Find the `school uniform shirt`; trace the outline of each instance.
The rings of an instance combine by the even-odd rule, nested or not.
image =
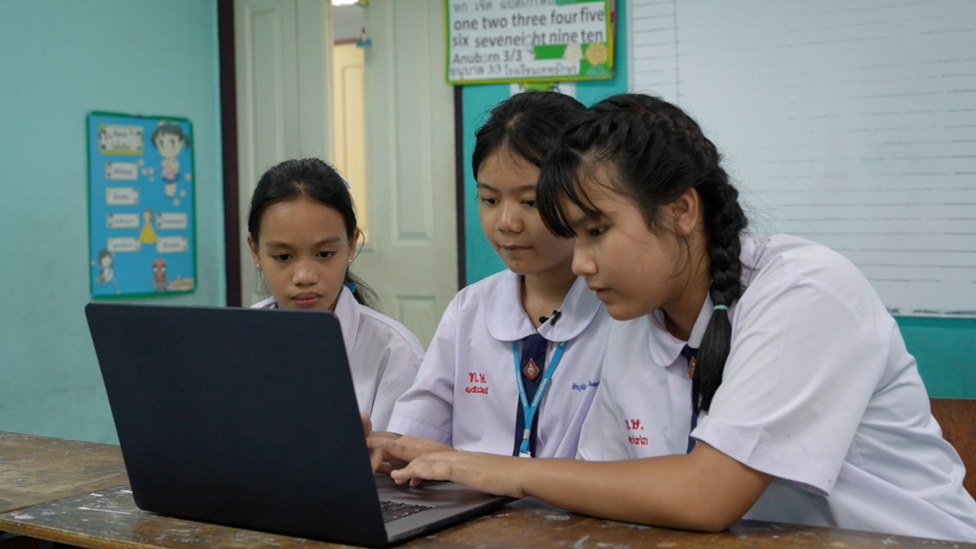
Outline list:
[[[505,455],[513,455],[517,415],[521,409],[512,343],[537,333],[522,306],[520,296],[520,276],[506,270],[465,288],[455,296],[445,312],[412,388],[397,401],[389,431],[438,441],[458,449]],[[548,341],[544,372],[548,369],[558,342],[568,342],[562,356],[539,406],[535,457],[574,458],[577,451],[580,429],[597,388],[610,320],[606,310],[582,279],[577,279],[562,303],[557,321],[550,319],[539,327],[538,334]]]
[[[411,386],[424,355],[423,348],[417,338],[399,322],[357,302],[352,292],[344,286],[339,295],[334,312],[340,324],[360,411],[369,414],[375,430],[386,430],[396,399]],[[277,301],[273,297],[252,305],[252,308],[277,308]]]
[[[861,530],[938,539],[976,541],[976,503],[963,487],[964,467],[956,451],[943,439],[913,357],[907,352],[898,327],[863,274],[839,253],[802,239],[781,235],[762,240],[744,237],[741,254],[746,291],[730,309],[732,325],[731,348],[720,385],[707,413],[702,413],[691,435],[744,464],[776,478],[744,518]],[[687,452],[691,415],[691,387],[687,360],[680,354],[685,344],[667,332],[662,311],[613,326],[596,402],[584,428],[579,457],[595,461],[650,457]],[[712,302],[707,298],[687,343],[697,349],[712,314]]]

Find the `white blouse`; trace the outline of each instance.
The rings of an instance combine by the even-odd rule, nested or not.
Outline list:
[[[746,291],[730,311],[732,323],[731,349],[720,386],[707,413],[703,413],[691,435],[750,467],[776,478],[744,518],[863,530],[938,539],[976,541],[976,503],[961,485],[966,471],[956,451],[943,439],[913,357],[907,352],[898,327],[863,274],[843,256],[825,247],[794,237],[779,235],[763,240],[743,237],[742,256]],[[587,419],[579,456],[585,459],[614,460],[686,453],[691,422],[691,383],[681,350],[685,344],[666,331],[662,312],[614,325],[593,414]],[[707,298],[687,343],[698,348],[713,309]]]
[[[463,289],[451,302],[442,319],[412,388],[397,401],[390,427],[393,432],[436,440],[460,449],[512,456],[515,443],[515,429],[520,403],[512,344],[536,332],[521,304],[518,274],[506,270]],[[582,423],[597,389],[610,321],[606,310],[582,279],[577,279],[559,309],[561,315],[544,323],[537,332],[549,342],[547,353],[547,368],[558,342],[567,342],[563,357],[553,375],[538,412],[536,457],[575,457]]]

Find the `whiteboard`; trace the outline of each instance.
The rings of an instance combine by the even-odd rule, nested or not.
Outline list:
[[[976,1],[844,0],[629,0],[630,90],[655,95],[679,105],[696,118],[725,156],[725,166],[740,191],[755,234],[789,233],[827,245],[852,260],[872,283],[891,312],[904,315],[976,316]]]

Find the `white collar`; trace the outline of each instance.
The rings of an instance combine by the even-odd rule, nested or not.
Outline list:
[[[549,341],[560,342],[573,340],[587,328],[602,307],[594,292],[589,290],[584,279],[578,277],[564,299],[559,309],[560,315],[554,325],[551,319],[536,330],[522,307],[520,291],[520,276],[507,270],[496,287],[486,309],[486,323],[490,336],[501,341],[517,341],[537,333]]]
[[[666,328],[665,317],[663,309],[659,309],[647,315],[650,333],[649,341],[650,351],[653,360],[663,367],[667,367],[675,362],[686,344],[693,349],[699,348],[713,312],[713,306],[709,295],[707,295],[693,327],[688,342],[683,341],[671,334]]]
[[[343,286],[338,296],[334,312],[342,328],[343,340],[347,354],[351,354],[357,337],[362,305],[357,302],[352,292],[347,286]]]
[[[670,334],[665,327],[664,311],[660,309],[648,315],[649,329],[651,333],[650,339],[651,357],[663,367],[667,367],[675,362],[685,344],[694,349],[700,348],[701,342],[713,312],[713,303],[708,293],[704,302],[694,325],[688,341],[684,342]],[[741,278],[743,285],[747,285],[757,270],[769,238],[758,240],[743,233],[740,238],[741,246],[740,256],[743,260],[742,274]],[[731,319],[738,301],[737,299],[728,309],[728,314]]]

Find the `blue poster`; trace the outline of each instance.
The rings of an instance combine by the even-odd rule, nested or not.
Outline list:
[[[194,163],[192,125],[189,120],[172,117],[134,116],[121,114],[93,112],[87,118],[89,173],[89,214],[91,289],[93,297],[151,296],[192,292],[196,288]]]

